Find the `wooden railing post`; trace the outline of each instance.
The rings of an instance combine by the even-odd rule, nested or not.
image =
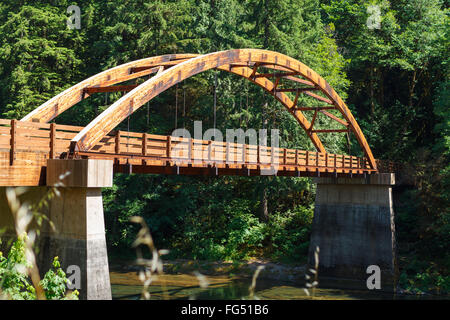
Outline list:
[[[226,146],[225,159],[226,164],[229,164],[230,163],[229,159],[230,147],[229,142],[226,142]]]
[[[209,140],[208,143],[208,153],[207,157],[208,161],[211,161],[212,157],[212,140]]]
[[[260,149],[260,145],[258,143],[257,146],[257,164],[260,165],[261,161]]]
[[[306,154],[306,159],[305,164],[307,168],[309,165],[309,152],[307,149]]]
[[[56,155],[55,149],[56,131],[56,125],[55,123],[51,123],[50,126],[50,151],[49,158],[51,159],[55,159],[55,153]]]
[[[145,156],[147,155],[147,133],[143,133],[142,138],[142,155]],[[142,165],[146,165],[147,164],[145,159],[142,160]]]
[[[247,159],[246,153],[247,151],[247,145],[245,144],[243,144],[242,149],[242,160],[243,164],[245,164]]]
[[[193,150],[194,152],[194,147],[193,138],[189,138],[189,143],[188,158],[191,162],[192,165],[194,153]]]
[[[315,153],[316,155],[316,171],[318,176],[320,176],[319,165],[320,164],[319,161],[319,152],[316,151]]]
[[[121,136],[121,131],[119,130],[116,131],[115,142],[115,152],[116,154],[120,154],[121,150],[120,145],[121,141],[120,134]]]
[[[142,138],[142,155],[145,156],[147,155],[147,133],[143,133]]]
[[[298,166],[298,149],[295,149],[295,165]]]
[[[169,136],[171,135],[167,136],[166,153],[166,158],[170,159],[171,157],[171,136]]]
[[[287,163],[287,150],[288,149],[284,148],[284,153],[283,158],[284,156],[284,161],[283,162],[285,166]]]
[[[272,145],[271,147],[271,166],[273,166],[275,162],[275,149]]]
[[[16,153],[17,132],[17,120],[13,119],[11,122],[10,137],[11,135],[10,144],[11,148],[10,153],[10,165],[13,165],[16,157],[15,153]]]

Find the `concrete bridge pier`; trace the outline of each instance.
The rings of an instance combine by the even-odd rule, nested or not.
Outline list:
[[[42,199],[51,187],[56,187],[60,194],[49,201],[49,205],[42,210],[54,224],[56,230],[54,232],[45,222],[36,241],[37,253],[36,257],[41,276],[50,268],[54,257],[58,256],[64,271],[70,266],[74,266],[70,271],[74,276],[79,271],[80,299],[97,300],[106,300],[111,299],[111,291],[105,233],[101,187],[111,187],[113,182],[113,160],[48,160],[47,171],[47,187],[30,187],[27,193],[21,196],[21,201],[36,203]],[[11,215],[6,207],[6,200],[2,191],[0,199],[0,222],[2,226],[6,225],[13,226],[14,222]],[[8,237],[16,236],[10,233]]]
[[[388,173],[382,174],[367,175],[367,178],[316,178],[317,188],[314,215],[308,260],[310,268],[315,266],[314,252],[317,245],[320,249],[319,256],[319,286],[325,287],[327,286],[367,290],[367,279],[375,274],[373,270],[366,271],[369,266],[374,265],[380,268],[380,283],[382,291],[395,291],[397,274],[394,216],[392,194],[392,187],[395,183],[395,175]],[[376,279],[371,277],[370,283],[375,283]]]

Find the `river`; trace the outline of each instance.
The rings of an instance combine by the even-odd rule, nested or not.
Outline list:
[[[206,275],[207,286],[201,287],[199,278],[191,272],[178,272],[173,274],[167,273],[152,278],[152,282],[148,288],[151,300],[168,299],[196,299],[200,300],[215,299],[248,299],[250,292],[249,288],[252,282],[252,277],[230,274]],[[308,296],[303,286],[294,281],[288,281],[264,279],[257,279],[254,292],[254,298],[265,300],[282,300],[311,299],[312,290]],[[317,288],[314,293],[314,299],[335,300],[349,300],[356,299],[373,300],[386,299],[390,300],[419,299],[448,299],[448,297],[434,296],[428,295],[424,296],[397,294],[372,291],[343,290],[339,289]],[[113,299],[140,299],[143,286],[137,271],[131,271],[112,266],[110,275]]]

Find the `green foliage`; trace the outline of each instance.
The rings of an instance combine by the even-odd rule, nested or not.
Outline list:
[[[66,277],[65,272],[61,268],[60,263],[58,257],[55,257],[52,265],[54,270],[50,269],[45,275],[40,284],[45,292],[46,299],[51,300],[78,300],[78,293],[76,290],[70,293],[66,297],[66,288],[69,281]]]
[[[12,300],[36,300],[36,291],[31,282],[28,273],[28,269],[32,267],[31,263],[26,259],[26,234],[14,241],[6,259],[0,251],[0,294]],[[60,267],[58,257],[55,257],[53,263],[54,270],[49,270],[41,281],[40,285],[44,291],[47,299],[56,300],[78,300],[78,293],[76,290],[66,295],[66,287],[68,280],[64,272]]]
[[[123,217],[137,213],[143,216],[151,229],[158,247],[170,248],[170,257],[205,259],[236,260],[259,256],[273,257],[278,258],[283,256],[292,261],[299,258],[305,251],[309,237],[309,227],[312,213],[311,206],[313,194],[308,191],[310,187],[309,180],[292,178],[253,178],[223,177],[219,178],[142,176],[117,176],[115,180],[125,184],[123,189],[113,188],[105,192],[106,223],[111,244],[117,247],[129,247],[129,238],[125,236],[135,231]],[[259,212],[261,188],[269,188],[268,200],[270,216],[268,221],[261,220]],[[142,190],[141,184],[149,187],[147,191]],[[280,234],[274,233],[273,230],[279,230]],[[135,194],[126,190],[136,190]]]
[[[334,34],[344,58],[351,62],[344,68],[352,84],[348,91],[348,102],[370,145],[375,157],[404,163],[404,174],[415,182],[415,187],[395,191],[395,203],[397,239],[400,255],[409,257],[400,267],[403,271],[401,284],[411,288],[416,285],[418,290],[426,291],[432,287],[443,288],[448,279],[450,236],[449,188],[450,184],[449,153],[449,110],[448,71],[449,45],[448,36],[449,28],[448,5],[439,0],[364,1],[354,0],[322,1],[326,22],[335,24]],[[367,23],[370,13],[367,8],[372,5],[379,6],[381,17],[380,28],[368,28]],[[424,263],[419,267],[411,267],[416,260]]]
[[[298,206],[282,214],[278,213],[272,214],[266,228],[266,242],[271,248],[271,257],[276,260],[292,262],[305,261],[308,253],[311,224],[312,224],[313,210],[302,206]]]
[[[424,261],[419,261],[416,257],[412,257],[408,264],[404,267],[399,279],[399,284],[406,292],[416,294],[430,293],[437,294],[450,294],[450,276],[443,274],[437,265]]]
[[[58,93],[78,76],[77,68],[81,62],[80,57],[77,57],[76,51],[81,44],[79,39],[65,26],[66,16],[60,13],[56,7],[45,5],[24,5],[16,8],[11,4],[3,9],[8,13],[0,24],[0,113],[12,118],[19,118],[25,115],[39,105]]]
[[[26,234],[18,238],[12,245],[7,257],[6,258],[0,253],[0,288],[2,293],[11,299],[16,300],[31,300],[36,299],[36,294],[35,289],[32,285],[28,277],[27,269],[31,267],[31,265],[27,260],[25,254],[25,240]]]

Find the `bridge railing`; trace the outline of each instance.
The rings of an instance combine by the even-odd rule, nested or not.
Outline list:
[[[169,161],[174,164],[226,164],[230,166],[280,166],[285,168],[302,166],[308,170],[318,170],[323,167],[328,171],[361,173],[374,171],[370,167],[367,159],[354,156],[325,153],[301,150],[225,142],[201,140],[187,138],[157,135],[146,133],[127,132],[118,130],[113,132],[106,136],[88,152],[80,152],[79,156],[101,158],[112,158],[118,163],[127,163],[131,160],[144,164],[151,160]],[[84,127],[66,125],[28,122],[0,119],[0,150],[7,150],[10,154],[10,165],[14,164],[17,153],[22,152],[42,153],[49,159],[58,158],[69,150],[70,142]]]

